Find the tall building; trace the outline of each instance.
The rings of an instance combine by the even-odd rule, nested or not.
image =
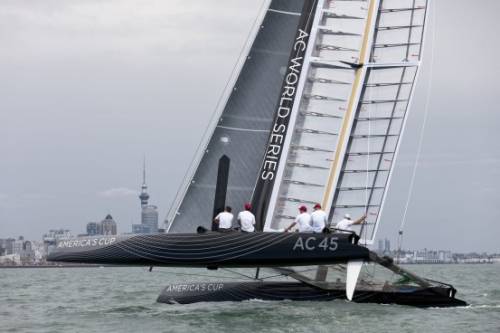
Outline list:
[[[389,253],[391,252],[390,240],[386,238],[385,241],[385,245],[384,252]]]
[[[86,227],[86,231],[88,236],[101,235],[102,235],[102,225],[101,223],[93,222],[89,222]]]
[[[145,234],[154,233],[158,233],[158,214],[157,207],[153,205],[149,205],[148,201],[150,197],[147,192],[146,175],[146,165],[144,159],[143,166],[143,181],[141,187],[141,192],[139,196],[140,201],[141,205],[141,224],[136,224],[132,225],[132,232],[135,233]]]
[[[157,209],[157,207],[153,205],[149,205],[147,206],[142,208],[141,217],[141,224],[145,226],[149,229],[149,233],[157,233],[158,231],[158,219],[159,215]]]
[[[384,240],[380,239],[378,241],[378,253],[381,254],[384,252]]]
[[[110,214],[108,214],[105,219],[100,222],[102,232],[100,233],[103,235],[116,235],[117,233],[117,225]]]

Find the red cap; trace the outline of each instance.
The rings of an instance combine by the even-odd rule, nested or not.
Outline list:
[[[303,205],[299,207],[299,211],[303,212],[307,212],[307,207]]]
[[[321,206],[318,202],[314,207],[314,209],[321,209]]]
[[[252,205],[249,203],[245,203],[244,208],[245,210],[249,210],[249,212],[252,208]]]

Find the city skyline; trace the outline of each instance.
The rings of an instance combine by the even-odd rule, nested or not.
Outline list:
[[[0,96],[7,111],[0,114],[1,152],[6,161],[0,167],[2,186],[0,190],[0,238],[23,234],[30,239],[56,228],[83,229],[87,221],[98,221],[108,213],[115,217],[121,232],[140,220],[137,211],[137,189],[141,183],[137,171],[144,152],[148,156],[150,187],[147,192],[158,202],[161,225],[177,190],[255,17],[261,4],[242,1],[190,1],[158,5],[154,8],[138,5],[129,7],[76,2],[71,5],[53,2],[48,5],[7,2],[0,4],[0,20],[5,33],[0,36],[5,49],[0,58],[0,68],[4,74]],[[494,15],[500,8],[496,1],[486,1],[470,10],[471,24],[457,26],[456,22],[464,19],[465,1],[435,1],[429,29],[434,35],[428,35],[423,67],[387,202],[379,237],[389,237],[394,244],[406,199],[426,103],[429,102],[429,117],[413,195],[409,208],[404,247],[442,247],[454,250],[474,250],[499,251],[496,238],[500,231],[496,221],[500,216],[498,197],[500,161],[498,132],[499,116],[495,111],[496,96],[500,93],[496,80],[500,65],[490,62],[490,54],[496,54],[497,46],[493,43],[498,26]],[[94,26],[98,34],[86,30],[89,25]],[[79,11],[73,11],[75,4],[80,4]]]

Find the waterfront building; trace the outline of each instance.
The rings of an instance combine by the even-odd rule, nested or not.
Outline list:
[[[13,238],[7,238],[5,244],[5,254],[8,255],[13,254],[14,252],[14,244],[16,240]]]
[[[139,196],[140,201],[141,205],[141,224],[132,224],[132,232],[135,233],[143,234],[158,233],[158,210],[157,206],[147,204],[150,197],[147,192],[146,175],[146,167],[144,161],[143,168],[143,181],[141,187],[141,192]]]
[[[0,239],[0,256],[9,255],[13,253],[13,250],[15,239],[11,238],[6,238],[8,239]]]
[[[29,264],[34,262],[35,258],[35,252],[32,245],[32,242],[25,240],[23,236],[19,236],[19,238],[13,242],[12,249],[12,253],[11,253],[14,257],[18,259],[18,264]]]
[[[158,214],[157,207],[153,205],[149,205],[147,206],[142,208],[141,217],[141,224],[145,226],[149,229],[149,233],[157,233],[158,231]]]
[[[100,226],[102,231],[101,234],[104,235],[116,235],[117,233],[117,225],[110,214],[108,214],[102,222],[101,220]]]
[[[386,253],[390,253],[391,251],[391,249],[390,240],[386,238],[384,242],[384,252]]]
[[[93,222],[88,222],[86,228],[86,235],[91,236],[97,235],[101,235],[102,233],[102,227],[101,223]]]
[[[55,247],[58,240],[63,239],[73,238],[73,236],[69,230],[65,229],[50,229],[49,232],[43,235],[44,250],[45,254],[48,254]]]
[[[381,254],[384,252],[384,240],[380,239],[378,241],[378,253]]]

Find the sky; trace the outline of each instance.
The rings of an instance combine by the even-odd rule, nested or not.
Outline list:
[[[102,220],[109,212],[117,222],[119,232],[130,232],[132,223],[140,222],[140,204],[137,196],[142,180],[142,158],[146,156],[150,203],[158,205],[162,221],[178,188],[257,15],[262,2],[241,0],[79,0],[57,1],[1,0],[0,6],[0,238],[23,236],[36,240],[51,228],[68,228],[75,234],[84,233],[86,222]],[[500,28],[496,15],[500,10],[499,1],[438,0],[433,3],[421,72],[378,235],[391,239],[394,246],[406,203],[425,112],[428,113],[413,191],[410,198],[405,226],[404,248],[422,248],[500,252],[500,114],[495,103],[500,95],[497,35]]]

